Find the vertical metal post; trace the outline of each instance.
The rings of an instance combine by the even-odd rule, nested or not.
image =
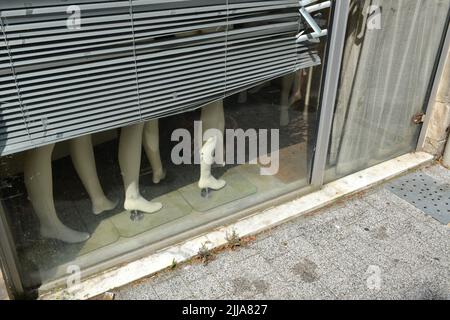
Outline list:
[[[6,284],[14,296],[22,296],[24,293],[24,291],[21,279],[17,262],[18,261],[17,257],[16,252],[13,246],[12,236],[8,227],[4,210],[2,205],[0,202],[0,268],[2,269],[4,277]]]
[[[332,125],[341,67],[345,41],[350,4],[350,0],[335,0],[332,25],[329,37],[329,43],[326,64],[325,78],[323,83],[319,125],[316,145],[316,149],[313,162],[313,167],[311,181],[311,185],[318,187],[322,187],[324,180],[324,175]]]
[[[442,46],[437,64],[429,97],[426,109],[425,111],[426,115],[424,123],[421,130],[419,138],[417,147],[417,151],[423,151],[425,145],[425,141],[430,123],[431,118],[440,84],[441,77],[442,77],[446,61],[447,56],[450,49],[450,12],[447,21],[447,28],[444,35],[445,39]]]

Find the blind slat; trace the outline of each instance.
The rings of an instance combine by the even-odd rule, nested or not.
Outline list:
[[[299,14],[299,0],[141,0],[123,1],[95,0],[65,1],[64,5],[55,0],[34,0],[32,4],[17,1],[13,4],[0,0],[0,18],[2,25],[0,44],[0,156],[47,144],[155,118],[164,117],[192,110],[260,83],[274,79],[303,68],[311,67],[321,63],[314,43],[305,42],[297,43],[297,36],[301,31],[308,35],[312,32]],[[78,5],[81,10],[81,29],[67,29],[67,7],[71,4]],[[324,9],[329,5],[323,1],[310,7],[309,12]]]

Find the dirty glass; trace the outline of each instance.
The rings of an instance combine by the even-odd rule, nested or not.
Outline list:
[[[87,271],[85,275],[113,266],[113,261],[127,262],[132,253],[140,249],[151,250],[164,240],[181,239],[187,232],[210,223],[222,221],[234,214],[308,186],[314,149],[318,108],[323,68],[322,64],[265,82],[197,110],[124,128],[91,135],[2,157],[0,163],[2,213],[8,222],[24,285],[31,292],[35,289],[45,290],[57,286],[65,286],[67,277],[75,272]],[[221,158],[219,147],[212,155],[215,161],[207,162],[211,141],[224,146]],[[314,43],[323,63],[327,37]],[[207,138],[206,129],[222,129],[224,140],[216,130]],[[139,178],[138,184],[127,181],[136,171]],[[325,28],[328,22],[325,10],[321,24]],[[205,140],[198,142],[199,132],[205,133]]]
[[[331,181],[415,150],[422,125],[414,122],[415,116],[425,111],[430,86],[445,32],[448,27],[450,0],[431,0],[427,1],[415,0],[401,1],[375,0],[373,1],[352,1],[350,10],[342,68],[329,149],[326,176],[326,181]]]

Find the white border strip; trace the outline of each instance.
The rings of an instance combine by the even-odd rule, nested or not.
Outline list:
[[[323,189],[295,200],[242,219],[233,224],[216,229],[202,236],[196,237],[162,250],[152,255],[105,272],[84,280],[77,289],[76,293],[71,293],[66,289],[42,295],[39,299],[87,299],[101,294],[105,292],[125,285],[158,272],[169,267],[174,260],[180,263],[188,260],[197,255],[199,248],[206,243],[210,249],[226,244],[227,231],[235,230],[239,236],[243,237],[256,234],[292,219],[324,207],[345,196],[359,192],[386,181],[417,167],[432,161],[434,156],[423,152],[418,152],[405,155],[346,177],[326,185]]]

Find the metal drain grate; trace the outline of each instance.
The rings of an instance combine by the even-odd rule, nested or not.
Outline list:
[[[390,191],[408,202],[440,222],[446,225],[450,223],[450,185],[441,183],[427,175],[419,172],[418,172],[400,178],[387,185],[386,188]]]

